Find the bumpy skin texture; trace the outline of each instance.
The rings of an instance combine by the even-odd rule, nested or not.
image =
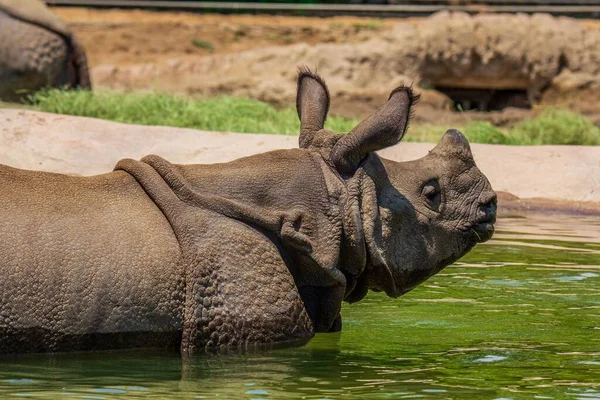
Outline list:
[[[44,87],[61,87],[90,89],[91,87],[85,52],[68,30],[46,7],[43,3],[36,0],[0,0],[0,100],[15,101]]]
[[[0,180],[2,186],[0,220],[0,246],[2,278],[0,284],[0,353],[38,352],[84,350],[100,348],[175,345],[182,323],[181,314],[184,284],[180,250],[173,232],[165,218],[132,177],[122,171],[88,178],[25,171],[2,166],[0,170]],[[146,337],[145,342],[138,342],[138,335]]]
[[[401,164],[380,158],[373,151],[398,143],[404,134],[415,98],[409,88],[401,87],[392,92],[387,103],[345,136],[323,130],[330,98],[323,79],[303,69],[299,76],[297,107],[301,122],[300,149],[271,152],[214,165],[174,165],[157,156],[120,161],[113,172],[95,177],[74,177],[0,167],[0,271],[5,279],[0,281],[0,354],[12,353],[144,347],[178,347],[182,353],[305,343],[316,333],[341,330],[341,303],[359,301],[370,289],[398,297],[468,252],[475,244],[491,238],[495,216],[495,193],[474,163],[468,144],[461,132],[449,130],[426,158]]]

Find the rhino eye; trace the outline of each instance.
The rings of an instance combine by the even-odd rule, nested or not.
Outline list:
[[[441,201],[441,190],[439,184],[436,180],[432,180],[425,184],[422,190],[422,195],[425,199],[427,206],[433,210],[437,210],[439,208]]]

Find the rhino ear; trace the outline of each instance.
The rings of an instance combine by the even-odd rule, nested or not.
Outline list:
[[[307,67],[299,68],[299,73],[297,85],[297,93],[296,106],[301,125],[300,132],[299,144],[301,148],[306,148],[310,146],[316,133],[323,129],[329,108],[330,102],[330,98],[328,89],[323,79],[318,75],[311,72]]]
[[[411,114],[411,107],[418,100],[418,96],[414,95],[412,89],[408,87],[399,87],[392,92],[387,102],[378,110],[360,123],[349,133],[341,138],[332,149],[332,160],[337,169],[342,175],[349,176],[353,175],[360,163],[368,153],[388,147],[398,143],[402,138],[407,128]]]

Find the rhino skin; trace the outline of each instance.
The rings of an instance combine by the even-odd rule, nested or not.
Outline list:
[[[306,343],[315,333],[341,330],[341,301],[355,302],[363,298],[369,289],[397,298],[467,253],[476,243],[490,239],[495,228],[496,196],[485,176],[477,169],[466,138],[457,130],[449,130],[434,149],[422,159],[399,163],[379,157],[375,151],[398,143],[404,135],[415,98],[410,88],[401,87],[393,91],[385,104],[345,136],[323,129],[329,105],[329,93],[321,77],[301,68],[298,81],[297,109],[301,122],[300,149],[272,151],[221,164],[174,165],[157,156],[121,160],[113,172],[88,178],[0,167],[0,273],[0,354],[151,347],[179,349],[183,354]]]
[[[91,89],[91,85],[86,55],[83,48],[63,22],[50,11],[43,1],[35,0],[0,0],[0,99],[7,101],[19,101],[23,96],[45,87],[58,87]]]

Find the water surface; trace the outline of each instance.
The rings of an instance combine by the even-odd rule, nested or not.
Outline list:
[[[343,307],[344,326],[342,334],[320,334],[307,346],[245,355],[203,356],[184,362],[177,355],[157,352],[123,352],[65,355],[39,355],[0,360],[0,398],[25,397],[91,399],[181,398],[260,399],[300,398],[311,399],[393,399],[412,398],[435,399],[600,399],[600,219],[596,217],[552,216],[514,216],[499,220],[497,234],[492,241],[479,246],[466,257],[403,297],[393,300],[379,294],[370,294],[361,302]]]

